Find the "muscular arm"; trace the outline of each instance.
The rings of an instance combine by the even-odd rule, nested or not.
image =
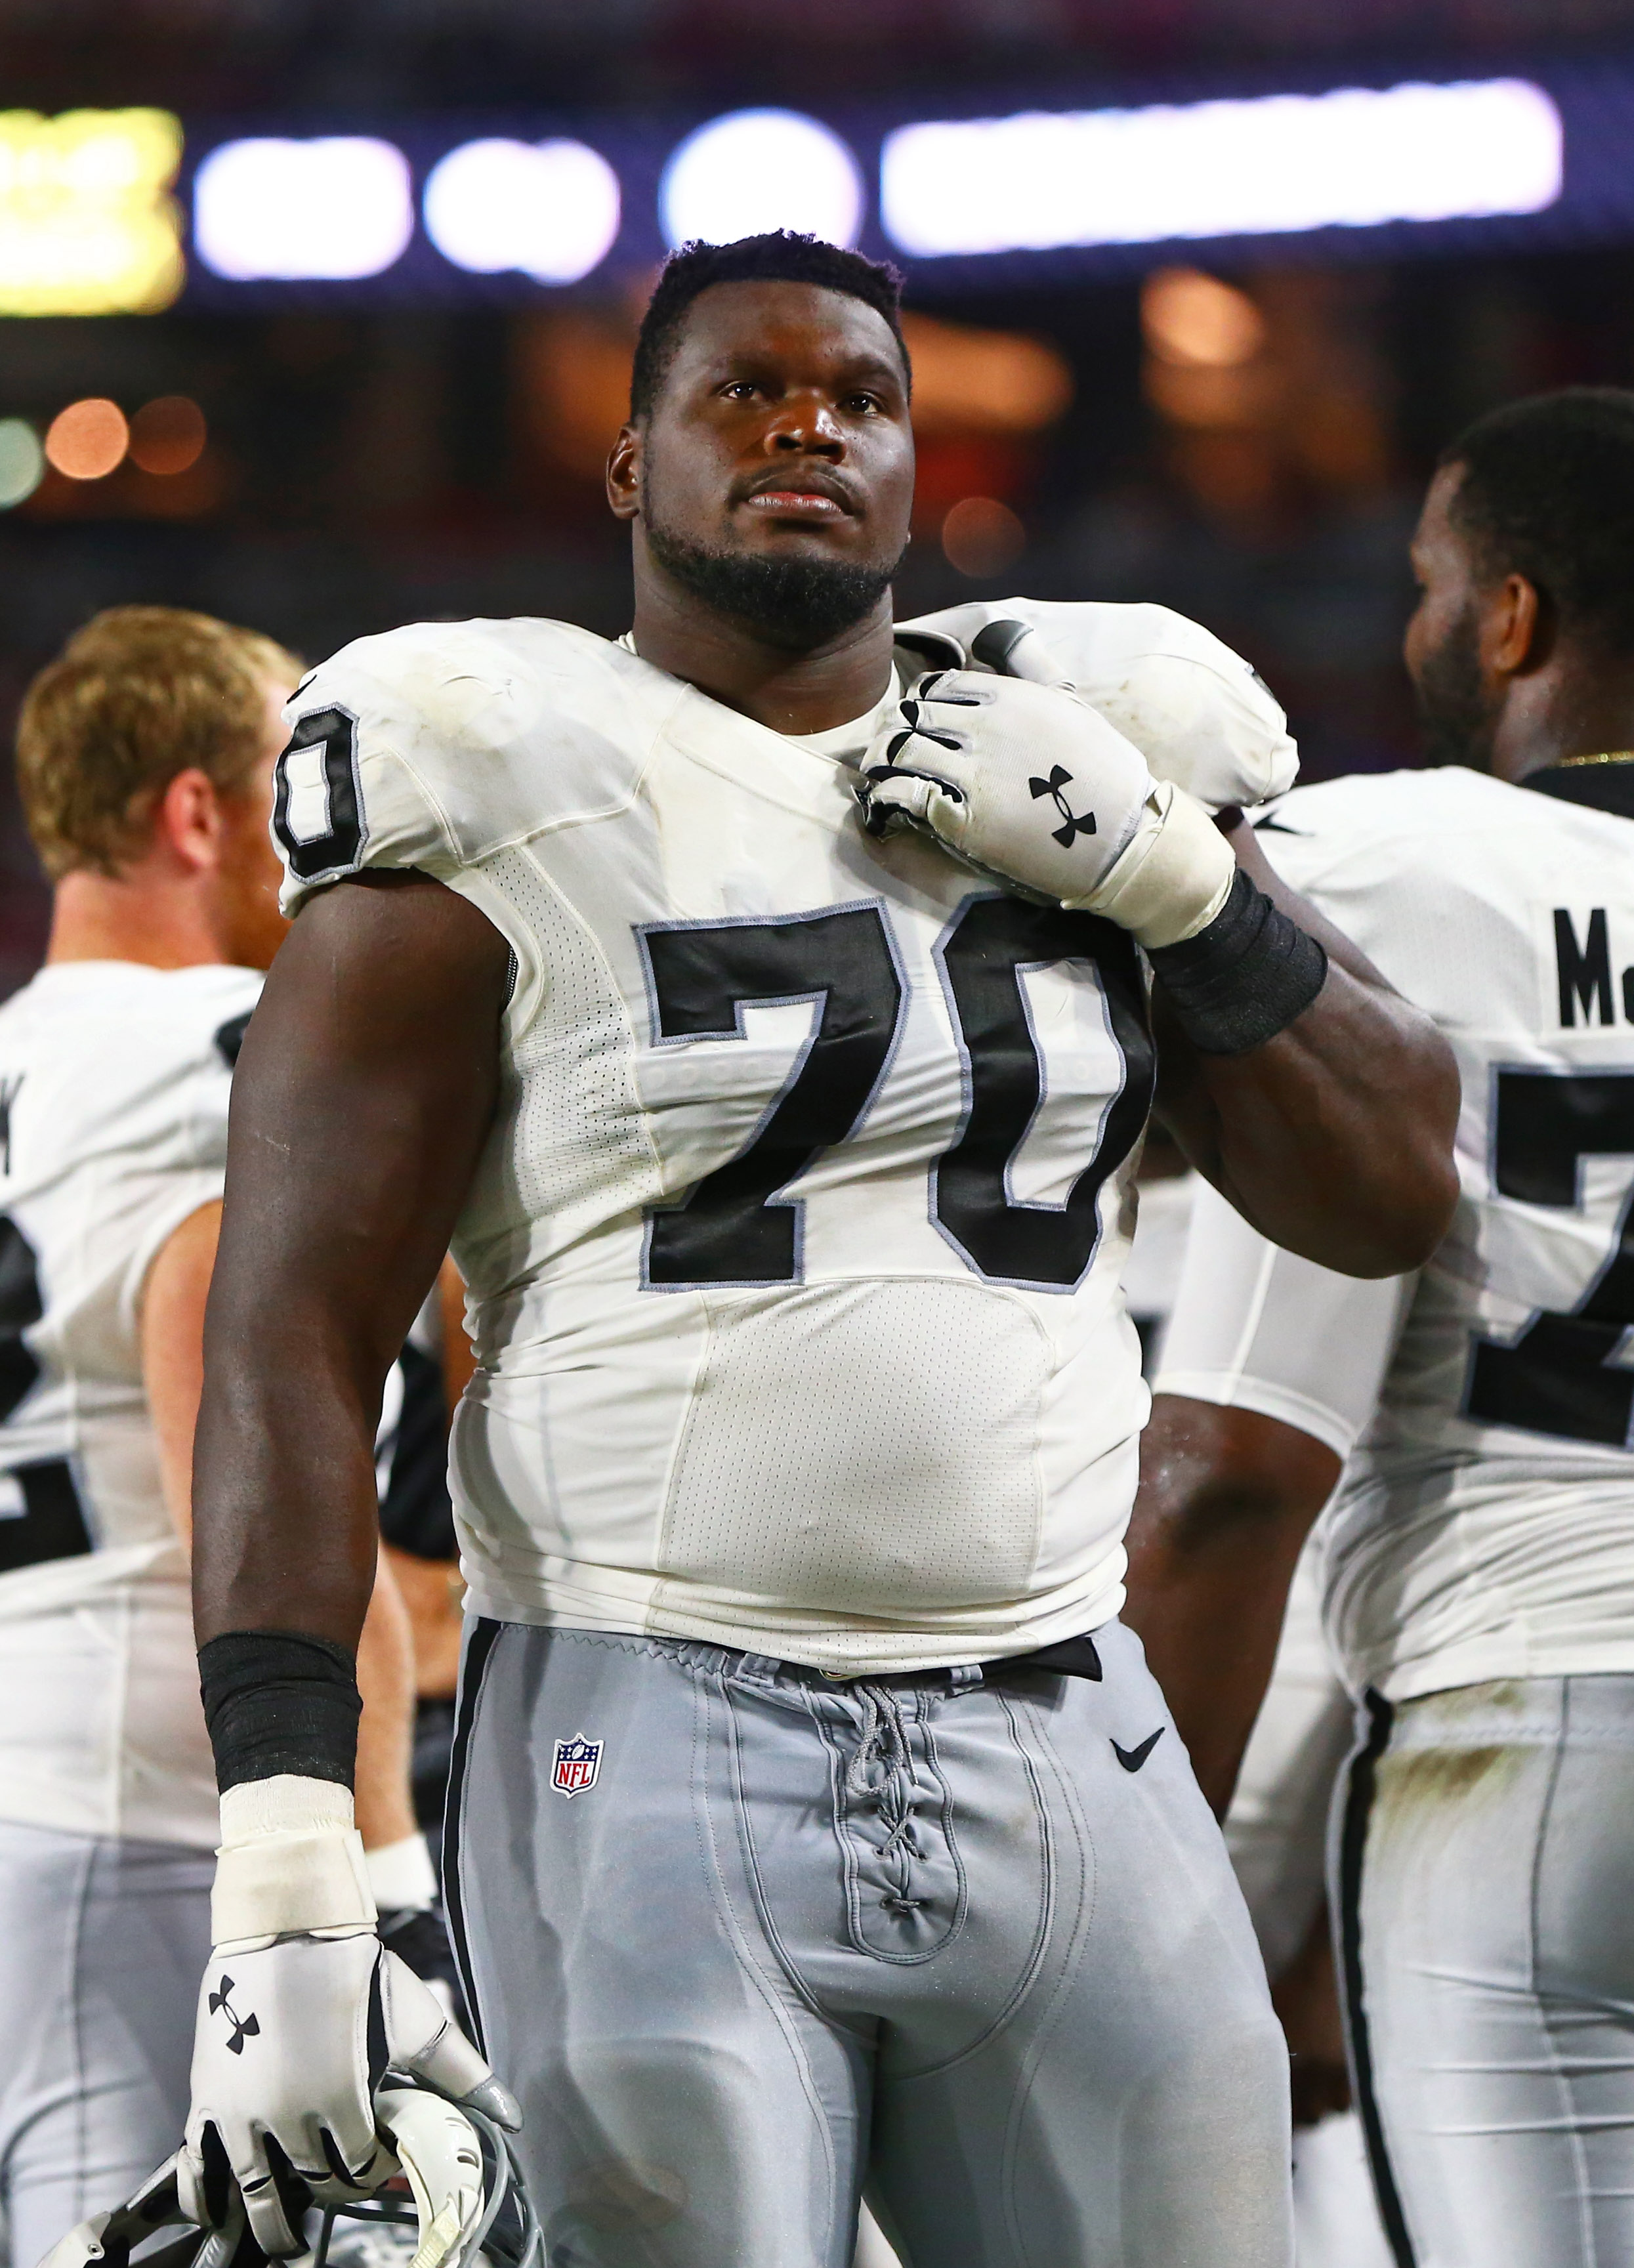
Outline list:
[[[1125,1619],[1139,1632],[1205,1794],[1223,1818],[1273,1666],[1292,1576],[1306,1535],[1337,1480],[1341,1462],[1332,1449],[1292,1425],[1249,1410],[1159,1392],[1142,1441],[1140,1484],[1128,1537],[1130,1565]]]
[[[144,1391],[158,1443],[161,1476],[167,1507],[184,1544],[192,1538],[192,1461],[203,1370],[204,1320],[223,1210],[217,1203],[200,1208],[172,1233],[149,1271],[142,1302],[141,1328]],[[408,1783],[415,1697],[412,1639],[407,1610],[383,1557],[359,1643],[357,1671],[361,1698],[356,1820],[366,1848],[394,1844],[416,1829]]]
[[[372,1449],[385,1376],[437,1274],[494,1112],[508,954],[500,935],[466,902],[424,876],[381,874],[336,884],[302,911],[271,972],[235,1072],[227,1196],[205,1333],[204,1381],[194,1469],[195,1621],[201,1643],[228,1631],[286,1630],[357,1646],[375,1572],[378,1514]]]
[[[1446,1231],[1459,1187],[1451,1152],[1459,1105],[1459,1080],[1451,1049],[1433,1024],[1395,991],[1355,946],[1275,875],[1249,827],[1239,823],[1230,838],[1239,863],[1277,905],[1325,946],[1330,961],[1327,981],[1317,998],[1280,1034],[1241,1056],[1211,1056],[1190,1045],[1157,986],[1152,1006],[1160,1060],[1157,1110],[1189,1160],[1255,1226],[1284,1248],[1347,1275],[1379,1278],[1420,1265]]]

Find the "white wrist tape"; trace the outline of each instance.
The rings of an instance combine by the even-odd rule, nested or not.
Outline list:
[[[354,1825],[351,1792],[337,1784],[295,1775],[279,1775],[228,1790],[221,1799],[222,1835],[212,1896],[212,1940],[217,1948],[295,1933],[373,1927],[377,1918],[361,1839]]]
[[[1202,806],[1173,783],[1160,782],[1146,798],[1133,836],[1097,888],[1083,900],[1068,902],[1115,921],[1149,949],[1177,943],[1198,934],[1223,909],[1238,870],[1230,845]]]
[[[365,1853],[366,1875],[378,1909],[384,1912],[428,1909],[436,1904],[438,1894],[437,1877],[424,1835],[418,1831],[389,1845],[368,1849]]]

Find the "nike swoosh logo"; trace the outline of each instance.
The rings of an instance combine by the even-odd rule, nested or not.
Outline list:
[[[1133,1749],[1125,1749],[1115,1740],[1111,1742],[1118,1761],[1123,1769],[1130,1773],[1138,1772],[1161,1737],[1166,1727],[1160,1727]]]

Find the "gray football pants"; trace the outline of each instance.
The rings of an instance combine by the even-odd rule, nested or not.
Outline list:
[[[209,1956],[211,1852],[0,1822],[0,2198],[5,2210],[0,2257],[13,2268],[33,2268],[51,2245],[87,2214],[118,2203],[179,2146],[187,2113],[194,2018],[201,1977]]]
[[[524,2103],[523,2147],[554,2268],[849,2268],[863,2183],[909,2268],[1286,2268],[1292,2256],[1286,2058],[1240,1891],[1137,1638],[1115,1624],[1096,1633],[1105,1680],[944,1670],[851,1684],[710,1646],[478,1623],[468,1638],[451,1803],[451,1920],[469,1966],[487,2052]],[[596,1784],[570,1796],[552,1785],[556,1745],[600,1743]]]
[[[1595,1675],[1486,1683],[1389,1706],[1372,1698],[1335,1814],[1336,1900],[1357,2088],[1387,2228],[1401,2268],[1623,2268],[1634,2259],[1634,1675]]]

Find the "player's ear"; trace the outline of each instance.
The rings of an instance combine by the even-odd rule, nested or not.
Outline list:
[[[632,422],[624,424],[613,446],[607,465],[606,482],[608,504],[615,516],[629,520],[638,516],[644,437],[639,425]]]
[[[1513,573],[1505,578],[1489,610],[1486,639],[1486,659],[1497,674],[1505,677],[1519,675],[1542,666],[1552,643],[1552,615],[1536,585],[1523,576]]]
[[[170,781],[154,807],[154,837],[173,858],[190,872],[200,872],[219,863],[223,830],[223,814],[216,785],[201,768],[190,766],[177,773]]]

